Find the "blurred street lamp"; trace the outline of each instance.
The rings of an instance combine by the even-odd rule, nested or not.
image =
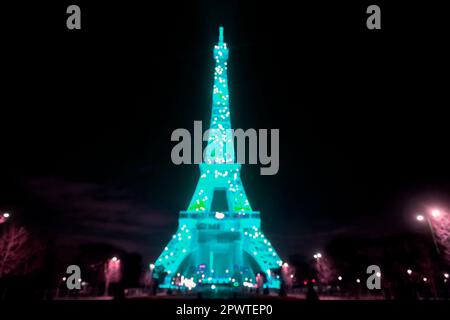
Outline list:
[[[431,222],[428,216],[426,215],[420,215],[420,214],[416,216],[416,219],[420,222],[426,221],[430,231],[437,254],[440,255],[440,251],[438,247],[437,241],[435,235]],[[431,214],[432,214],[433,217],[437,217],[440,215],[440,211],[436,209],[434,209]]]
[[[448,213],[439,208],[433,207],[435,208],[427,208],[426,211],[423,215],[423,219],[417,221],[426,221],[427,224],[432,237],[436,253],[440,258],[441,252],[438,243],[444,248],[449,249],[448,248],[449,243],[447,242],[450,232],[450,217]],[[435,275],[437,271],[435,267],[433,271],[434,275],[431,275],[429,279],[424,278],[424,283],[428,280],[432,287],[433,293],[436,299],[437,297],[437,291],[435,283],[436,279]],[[445,249],[444,249],[443,256],[446,256],[447,253]]]
[[[60,289],[62,284],[66,282],[65,281],[68,279],[65,277],[66,276],[62,277],[60,281],[58,282],[56,290],[55,296],[57,299],[60,295]]]
[[[341,281],[342,281],[342,277],[340,276],[338,276],[338,280]]]
[[[449,277],[449,273],[444,273],[444,277],[448,279]]]
[[[154,274],[153,274],[155,269],[155,265],[154,263],[150,263],[149,266],[149,272],[147,274],[145,282],[145,286],[148,287],[153,290],[154,281],[153,278]]]
[[[110,283],[116,283],[120,281],[121,275],[121,263],[120,259],[116,256],[111,257],[113,258],[108,259],[105,263],[104,267],[105,285],[105,290],[104,295],[107,296],[109,292],[109,289]]]
[[[357,281],[355,282],[360,283],[360,279],[359,278],[355,280]]]
[[[12,215],[8,212],[4,212],[4,213],[0,215],[0,224],[5,223],[11,216]]]
[[[411,275],[412,274],[412,270],[410,269],[407,270],[408,275]]]

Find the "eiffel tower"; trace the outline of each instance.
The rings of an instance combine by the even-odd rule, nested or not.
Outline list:
[[[247,197],[240,176],[241,164],[235,163],[234,140],[227,129],[231,129],[227,69],[229,50],[223,38],[223,27],[219,28],[219,42],[213,49],[215,65],[211,121],[207,147],[211,152],[205,152],[204,160],[200,165],[200,178],[187,211],[180,211],[178,229],[155,263],[154,269],[166,274],[164,280],[160,279],[160,287],[166,288],[173,287],[182,283],[209,285],[214,288],[219,284],[237,287],[255,285],[259,277],[264,279],[264,286],[270,288],[280,288],[280,282],[277,271],[283,263],[270,242],[261,230],[260,212],[253,210]],[[220,194],[224,200],[225,210],[214,210],[213,203],[220,199]]]

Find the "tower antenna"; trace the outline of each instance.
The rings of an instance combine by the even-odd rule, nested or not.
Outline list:
[[[223,43],[224,42],[223,31],[224,29],[221,25],[219,28],[219,43]]]

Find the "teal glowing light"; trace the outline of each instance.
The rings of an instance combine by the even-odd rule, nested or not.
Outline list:
[[[160,287],[170,287],[178,281],[171,275],[178,274],[185,279],[191,279],[195,283],[211,284],[210,288],[220,283],[231,283],[235,286],[239,286],[237,279],[247,278],[252,279],[265,270],[268,280],[267,287],[279,288],[280,281],[270,276],[272,270],[280,267],[283,263],[261,230],[260,212],[253,210],[247,197],[240,177],[241,165],[235,162],[234,141],[228,129],[231,129],[229,93],[228,89],[227,64],[229,50],[224,40],[222,27],[221,26],[218,44],[214,46],[213,55],[215,60],[214,81],[212,96],[211,121],[206,154],[204,162],[200,164],[200,177],[193,196],[187,210],[180,212],[178,229],[155,263],[155,269],[168,273]],[[228,210],[214,210],[213,203],[215,191],[225,191]]]

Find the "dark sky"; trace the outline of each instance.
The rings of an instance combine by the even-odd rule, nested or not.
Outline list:
[[[178,211],[186,209],[200,175],[196,165],[175,166],[170,159],[172,131],[178,127],[192,130],[194,119],[209,123],[213,69],[212,48],[216,41],[219,25],[225,26],[225,39],[230,48],[229,73],[232,124],[236,128],[280,128],[280,170],[276,176],[259,176],[259,165],[244,165],[242,179],[253,208],[261,211],[263,229],[283,256],[299,252],[309,254],[337,235],[355,233],[377,236],[411,230],[410,216],[430,204],[450,205],[450,169],[448,116],[449,60],[448,39],[443,10],[436,9],[436,5],[402,1],[395,4],[378,2],[382,9],[382,31],[367,31],[365,25],[367,2],[334,1],[293,4],[297,2],[226,1],[222,3],[203,0],[180,2],[142,4],[137,2],[83,1],[7,5],[2,23],[3,77],[0,113],[0,209],[13,211],[16,219],[62,244],[100,241],[118,245],[130,251],[139,251],[146,259],[155,259],[176,228]],[[82,11],[82,31],[69,31],[65,28],[66,6],[79,3]]]

